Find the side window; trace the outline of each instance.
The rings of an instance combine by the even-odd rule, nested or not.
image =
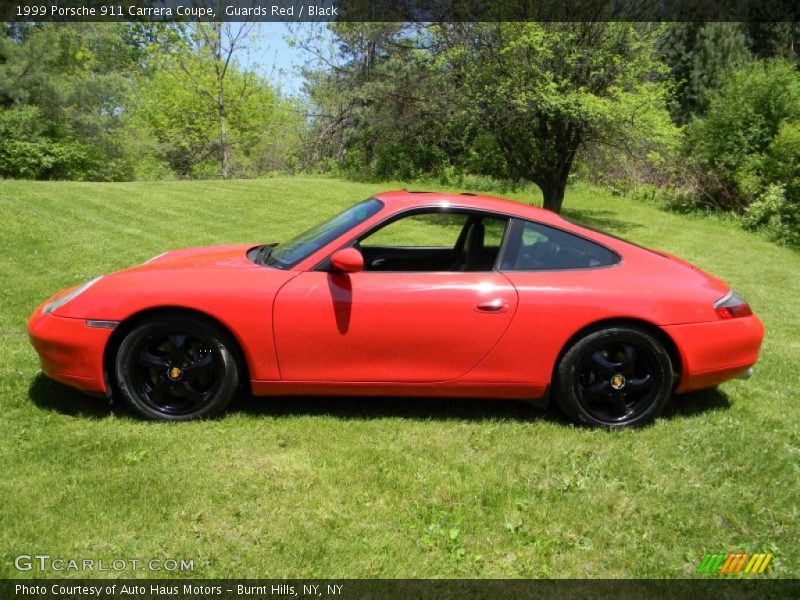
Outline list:
[[[437,212],[412,215],[390,223],[384,227],[360,241],[361,248],[380,247],[409,248],[454,248],[468,217],[463,214],[453,214]]]
[[[429,212],[417,213],[402,217],[361,238],[357,244],[364,258],[364,271],[471,272],[492,270],[496,262],[509,219],[495,215],[464,211],[452,212],[432,208]]]
[[[603,246],[576,235],[542,224],[528,221],[514,220],[500,269],[523,271],[581,269],[609,266],[619,262],[619,256]]]

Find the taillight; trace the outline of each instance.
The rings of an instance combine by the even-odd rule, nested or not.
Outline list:
[[[730,319],[752,315],[752,312],[748,304],[743,297],[731,289],[724,297],[714,303],[714,309],[720,319]]]

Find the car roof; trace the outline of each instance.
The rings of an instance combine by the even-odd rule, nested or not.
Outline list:
[[[454,193],[419,191],[395,190],[375,194],[374,197],[380,200],[394,210],[403,210],[418,207],[430,207],[434,206],[473,209],[516,216],[558,226],[562,226],[568,222],[553,212],[520,202],[486,195],[469,193]]]

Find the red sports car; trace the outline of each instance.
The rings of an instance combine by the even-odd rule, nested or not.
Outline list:
[[[652,251],[587,228],[540,209],[512,201],[476,195],[399,191],[378,194],[331,219],[280,244],[207,247],[166,252],[138,266],[97,278],[49,298],[29,319],[29,334],[47,376],[82,390],[119,395],[141,416],[166,422],[208,417],[224,411],[240,384],[247,383],[254,395],[410,395],[554,400],[578,424],[612,427],[648,424],[661,412],[672,393],[705,388],[734,377],[748,376],[757,358],[765,329],[743,298],[722,281],[667,253]]]

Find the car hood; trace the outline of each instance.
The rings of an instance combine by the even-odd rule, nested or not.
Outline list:
[[[256,312],[260,315],[269,314],[271,300],[283,284],[297,274],[296,272],[266,267],[253,263],[247,256],[248,250],[258,246],[251,244],[203,247],[171,251],[153,258],[143,264],[105,275],[97,280],[90,288],[54,311],[57,316],[106,320],[122,320],[135,313],[158,307],[179,307],[205,312],[224,323],[226,314]],[[217,314],[218,307],[226,307],[225,314]]]
[[[131,268],[135,270],[190,269],[202,269],[256,267],[254,263],[247,258],[247,252],[257,244],[236,244],[199,247],[168,251],[149,260],[142,264]]]

